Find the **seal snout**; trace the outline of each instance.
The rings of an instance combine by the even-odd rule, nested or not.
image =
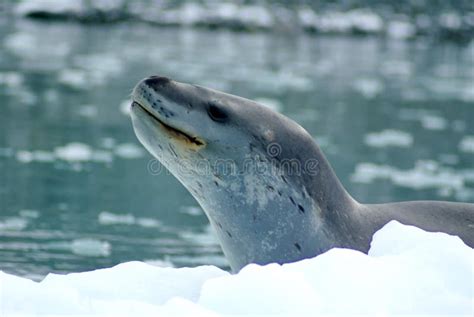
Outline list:
[[[158,76],[151,76],[147,78],[144,81],[145,84],[152,89],[157,92],[161,89],[165,87],[170,84],[172,80],[170,78]]]

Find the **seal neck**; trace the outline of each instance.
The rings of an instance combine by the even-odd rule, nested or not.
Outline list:
[[[343,237],[348,236],[347,232],[351,232],[356,202],[346,191],[316,143],[311,140],[306,151],[295,159],[306,168],[297,173],[291,173],[287,170],[282,169],[286,155],[283,151],[278,163],[271,161],[264,162],[268,168],[260,169],[266,172],[257,173],[247,166],[244,172],[214,179],[205,186],[212,189],[204,193],[193,186],[191,181],[183,181],[204,210],[216,232],[223,250],[233,270],[237,271],[249,263],[266,264],[274,262],[281,263],[293,262],[318,255],[334,247],[343,247],[347,244]],[[250,160],[259,166],[260,160]],[[276,170],[268,167],[278,164]],[[313,163],[312,171],[307,169]]]
[[[340,181],[329,162],[318,146],[314,144],[310,159],[314,159],[318,162],[319,168],[315,175],[310,175],[311,179],[306,182],[309,186],[308,191],[315,203],[320,209],[324,219],[330,219],[339,214],[343,214],[343,217],[348,217],[353,211],[358,202],[349,194]]]

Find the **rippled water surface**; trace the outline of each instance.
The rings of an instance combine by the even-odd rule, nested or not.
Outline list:
[[[103,24],[55,23],[3,18],[0,26],[0,270],[39,279],[49,272],[83,271],[133,260],[146,260],[162,265],[186,265],[213,264],[226,267],[226,263],[204,215],[189,193],[169,174],[152,175],[148,169],[151,158],[136,140],[127,113],[131,89],[138,80],[152,74],[167,75],[177,80],[199,84],[257,100],[296,120],[309,131],[320,145],[349,192],[362,202],[379,202],[421,199],[435,199],[474,202],[474,42],[466,43],[435,42],[421,37],[410,41],[389,40],[376,37],[337,37],[277,34],[270,32],[247,33],[178,28],[164,28],[138,23]]]

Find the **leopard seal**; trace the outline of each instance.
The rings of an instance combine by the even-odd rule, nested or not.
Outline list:
[[[132,94],[131,116],[134,130],[140,142],[155,157],[186,187],[202,207],[217,235],[223,251],[233,270],[237,271],[249,263],[265,264],[273,262],[286,263],[313,257],[335,247],[349,248],[367,252],[374,233],[391,220],[419,227],[428,231],[439,231],[458,236],[470,247],[474,247],[474,204],[432,201],[418,201],[381,204],[361,204],[349,195],[337,177],[328,161],[312,137],[296,122],[251,100],[195,85],[177,82],[165,77],[153,76],[138,82]]]

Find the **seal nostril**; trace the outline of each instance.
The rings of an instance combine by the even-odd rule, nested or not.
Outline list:
[[[154,90],[156,91],[158,89],[162,88],[167,85],[171,82],[171,81],[172,80],[166,77],[154,76],[152,76],[144,80],[144,83]]]

